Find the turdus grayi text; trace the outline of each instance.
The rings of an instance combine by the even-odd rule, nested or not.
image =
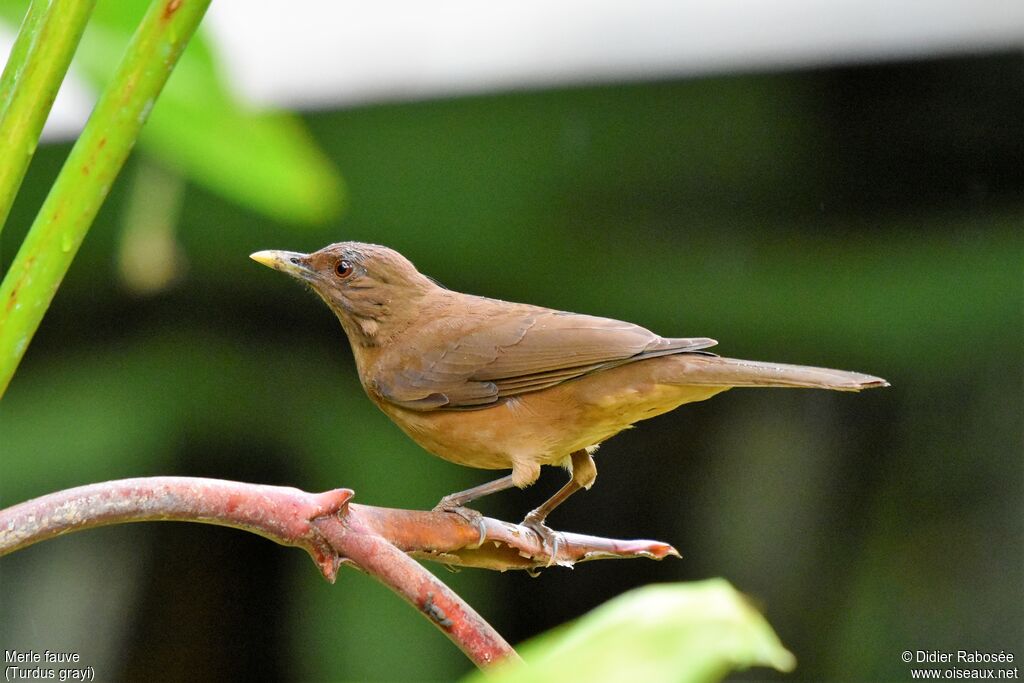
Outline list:
[[[736,387],[793,387],[853,391],[889,385],[878,377],[840,370],[723,358],[706,351],[717,343],[710,338],[666,338],[627,322],[449,291],[417,271],[411,262],[391,248],[343,241],[310,254],[264,250],[250,255],[254,260],[306,282],[336,314],[351,344],[361,383],[371,400],[420,446],[447,461],[478,468],[512,470],[506,477],[443,498],[436,509],[459,511],[470,500],[514,486],[525,487],[537,480],[542,465],[561,465],[572,471],[571,480],[550,499],[527,515],[524,522],[553,547],[558,537],[543,524],[548,514],[571,494],[594,483],[597,472],[592,456],[597,445],[637,422]]]

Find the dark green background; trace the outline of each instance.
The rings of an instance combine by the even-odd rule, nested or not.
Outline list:
[[[387,243],[450,288],[634,321],[670,336],[714,336],[723,355],[857,369],[889,378],[893,388],[859,395],[740,389],[641,424],[600,449],[597,484],[551,517],[557,528],[670,541],[684,560],[593,563],[541,574],[439,573],[514,643],[567,620],[635,585],[723,575],[759,603],[800,664],[788,679],[907,680],[902,650],[1004,649],[1024,658],[1024,501],[1022,371],[1024,356],[1024,84],[1019,53],[920,62],[500,95],[310,114],[306,123],[348,182],[350,208],[346,218],[321,230],[276,224],[189,186],[178,228],[190,267],[179,285],[154,297],[131,296],[119,283],[114,256],[136,161],[130,163],[91,232],[0,407],[0,506],[81,483],[141,475],[184,474],[293,485],[312,490],[351,486],[361,502],[424,509],[446,493],[493,477],[431,458],[408,440],[362,395],[341,330],[325,307],[286,278],[248,261],[257,248],[311,250],[345,238]],[[334,587],[323,582],[303,554],[236,531],[198,526],[153,524],[104,529],[52,541],[0,560],[0,641],[5,648],[74,649],[106,680],[453,679],[470,666],[420,615],[365,577],[345,570]],[[1,242],[5,268],[69,147],[41,147]],[[486,513],[514,520],[561,485],[564,474],[555,470],[528,491],[503,493],[480,504]]]

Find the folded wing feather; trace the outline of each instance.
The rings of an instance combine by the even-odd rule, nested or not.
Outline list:
[[[606,368],[656,356],[702,350],[717,343],[708,338],[663,338],[637,325],[615,320],[524,306],[512,309],[483,320],[457,321],[438,319],[417,330],[416,339],[403,345],[403,353],[385,357],[374,382],[377,391],[388,401],[414,410],[467,409],[486,407],[505,398],[550,387]]]

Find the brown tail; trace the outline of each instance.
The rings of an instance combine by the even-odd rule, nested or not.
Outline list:
[[[843,391],[851,391],[890,386],[886,380],[865,374],[840,370],[816,367],[743,360],[706,355],[685,354],[686,367],[684,375],[686,384],[738,387],[775,387],[816,388]]]

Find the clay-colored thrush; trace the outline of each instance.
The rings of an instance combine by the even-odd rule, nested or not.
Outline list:
[[[571,481],[529,515],[523,521],[554,549],[558,537],[543,524],[548,514],[574,492],[591,486],[597,474],[592,455],[598,444],[637,422],[736,387],[797,387],[853,391],[889,385],[881,378],[847,371],[722,358],[705,350],[717,343],[710,338],[665,338],[630,323],[449,291],[418,271],[409,260],[388,247],[344,241],[310,254],[260,250],[250,258],[308,283],[336,314],[350,342],[361,382],[370,399],[418,444],[439,457],[463,465],[488,469],[511,469],[511,475],[443,498],[435,509],[472,514],[461,507],[476,498],[514,486],[525,487],[537,480],[542,465],[561,465],[571,471]]]

